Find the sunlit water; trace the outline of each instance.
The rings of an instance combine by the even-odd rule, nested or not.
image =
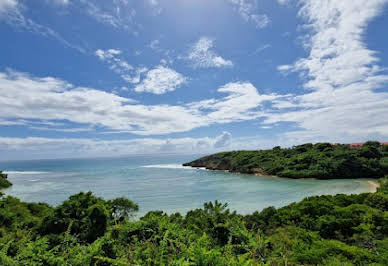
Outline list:
[[[298,180],[268,177],[263,177],[182,167],[181,163],[193,160],[199,156],[136,156],[124,158],[94,159],[72,159],[7,162],[0,162],[0,169],[8,173],[9,179],[14,185],[10,188],[2,191],[7,194],[13,195],[25,201],[44,202],[55,205],[60,203],[71,195],[83,191],[91,191],[96,195],[109,199],[122,196],[127,197],[140,205],[140,215],[152,210],[162,210],[169,213],[178,212],[184,213],[191,209],[202,207],[205,202],[217,200],[229,203],[230,208],[242,214],[246,214],[270,206],[280,207],[300,200],[307,196],[315,195],[344,193],[349,194],[355,193],[368,192],[370,188],[366,180]]]

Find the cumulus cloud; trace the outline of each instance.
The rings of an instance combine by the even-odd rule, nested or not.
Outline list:
[[[182,75],[172,69],[163,66],[159,66],[149,71],[148,71],[143,80],[140,84],[135,87],[135,92],[148,92],[156,94],[163,94],[167,92],[172,91],[179,87],[186,82],[187,79]]]
[[[97,49],[95,53],[100,59],[104,61],[109,60],[115,60],[115,56],[120,54],[123,53],[119,50],[113,49],[109,49],[105,51],[100,49]]]
[[[212,99],[191,103],[190,106],[196,110],[208,111],[206,118],[210,120],[218,121],[218,123],[225,123],[249,120],[260,117],[265,116],[264,109],[261,104],[264,102],[269,102],[279,97],[278,95],[274,94],[269,95],[267,94],[259,94],[256,88],[250,83],[236,82],[238,83],[229,83],[221,87],[216,91],[228,94],[226,97],[218,99]]]
[[[255,13],[255,10],[257,6],[257,1],[255,0],[228,0],[235,8],[236,10],[245,21],[253,23],[256,27],[256,28],[261,29],[266,27],[270,22],[270,20],[267,15],[263,14],[259,14]]]
[[[170,91],[173,91],[178,88],[188,80],[181,74],[170,68],[161,65],[149,70],[145,67],[139,67],[135,68],[123,59],[119,58],[123,51],[115,49],[111,49],[105,50],[99,49],[94,53],[100,60],[109,64],[111,70],[115,71],[117,73],[126,81],[133,84],[137,84],[134,89],[137,92],[147,92],[157,94],[163,94]],[[143,75],[145,76],[141,81]]]
[[[276,99],[277,95],[267,95],[259,94],[256,88],[251,83],[230,83],[218,89],[218,93],[228,95],[217,99],[211,99],[178,105],[146,105],[140,104],[128,98],[118,96],[114,94],[91,88],[77,87],[62,80],[50,77],[38,78],[22,73],[9,70],[8,72],[0,73],[0,119],[11,121],[19,119],[29,120],[66,121],[81,125],[105,128],[118,132],[128,132],[140,135],[157,135],[178,132],[185,132],[195,128],[217,124],[256,119],[263,115],[260,109],[263,102]]]
[[[363,140],[370,137],[379,139],[388,137],[387,121],[383,114],[388,113],[388,93],[375,90],[387,86],[388,76],[386,69],[379,66],[377,54],[366,47],[363,37],[367,28],[368,23],[381,12],[388,1],[382,0],[363,1],[359,0],[351,1],[303,0],[299,14],[308,24],[309,33],[306,38],[306,47],[310,47],[310,52],[308,58],[301,58],[293,64],[280,66],[278,70],[300,72],[305,81],[304,86],[309,92],[302,95],[293,97],[292,104],[298,106],[298,110],[274,115],[267,119],[267,123],[286,121],[294,122],[301,127],[300,131],[287,133],[288,137],[297,138],[334,139],[338,141]]]
[[[231,142],[232,138],[232,136],[230,132],[224,131],[222,134],[215,139],[214,146],[216,148],[220,148],[229,146]]]
[[[233,65],[232,61],[227,60],[216,54],[217,53],[213,50],[214,42],[212,39],[206,37],[202,37],[192,46],[189,52],[187,59],[190,60],[195,68],[206,68],[217,67],[215,68],[224,67],[232,67]]]

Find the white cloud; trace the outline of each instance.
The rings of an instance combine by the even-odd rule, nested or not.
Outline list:
[[[142,138],[118,140],[112,140],[77,138],[42,138],[36,137],[18,138],[0,137],[0,154],[6,154],[7,157],[0,157],[0,160],[24,159],[57,158],[112,156],[128,155],[133,154],[160,154],[164,153],[187,154],[211,153],[229,150],[236,150],[247,149],[245,150],[271,148],[275,146],[280,146],[287,147],[292,146],[296,142],[290,142],[291,137],[287,139],[283,136],[274,135],[270,137],[261,136],[232,138],[230,133],[224,131],[222,134],[214,138],[207,137],[197,138],[169,138],[165,139],[155,138]],[[292,141],[298,141],[293,138]]]
[[[53,3],[61,6],[65,6],[69,4],[71,2],[68,0],[46,0],[52,2],[53,2]]]
[[[257,54],[262,52],[267,49],[271,48],[271,45],[270,44],[267,44],[263,45],[257,48],[253,54]]]
[[[137,92],[148,92],[156,94],[163,94],[167,92],[172,91],[181,86],[187,80],[184,76],[172,69],[162,66],[158,66],[150,70],[145,67],[139,67],[135,68],[119,57],[122,53],[122,50],[113,49],[103,50],[99,49],[94,53],[100,60],[106,62],[110,65],[110,69],[114,70],[117,73],[126,81],[133,84],[137,84],[134,90]],[[141,82],[142,75],[144,75],[144,78]]]
[[[267,95],[259,94],[256,88],[250,83],[229,83],[217,89],[219,93],[228,93],[226,97],[218,99],[213,99],[196,102],[190,104],[191,107],[197,110],[209,111],[205,117],[211,121],[217,121],[217,123],[227,123],[239,121],[252,120],[252,119],[264,116],[264,110],[262,107],[262,103],[266,101],[272,101],[280,96],[274,95]]]
[[[130,75],[127,74],[123,75],[122,76],[123,79],[130,83],[135,84],[139,83],[141,79],[141,76],[148,71],[148,68],[144,67],[138,67],[135,71],[135,73],[133,73]]]
[[[76,50],[83,53],[86,51],[82,47],[73,44],[64,39],[62,36],[49,27],[39,24],[32,20],[24,16],[23,12],[26,10],[26,6],[22,4],[19,0],[0,0],[0,22],[3,22],[15,28],[27,31],[44,36],[45,37],[52,38],[58,41],[65,46]]]
[[[199,127],[255,119],[262,116],[260,105],[265,101],[276,99],[277,95],[260,95],[251,83],[230,83],[218,89],[219,93],[228,94],[225,97],[178,105],[146,105],[140,104],[128,98],[118,96],[114,94],[92,88],[76,87],[66,82],[52,77],[38,78],[22,73],[13,71],[0,73],[0,119],[11,121],[16,119],[22,119],[26,121],[37,120],[43,120],[52,122],[65,121],[75,123],[77,127],[84,126],[99,127],[116,131],[121,131],[141,135],[157,135],[188,131]],[[168,81],[158,90],[166,90]],[[155,89],[148,84],[143,89]]]
[[[140,82],[142,75],[149,70],[145,67],[139,67],[135,68],[126,61],[120,57],[123,51],[116,49],[111,49],[105,50],[99,49],[95,51],[95,54],[100,60],[109,64],[109,68],[114,71],[121,76],[121,78],[129,83],[136,84]]]
[[[187,79],[179,73],[169,68],[163,66],[159,66],[155,68],[148,71],[144,78],[142,82],[135,87],[135,92],[148,92],[156,94],[163,94],[167,92],[172,91],[179,87],[186,82]]]
[[[280,5],[284,5],[288,4],[291,0],[277,0],[277,1]]]
[[[115,156],[131,154],[145,154],[176,153],[181,154],[219,151],[227,148],[230,144],[232,139],[230,133],[224,131],[220,136],[213,138],[206,137],[202,138],[171,138],[167,139],[145,138],[121,140],[108,140],[96,139],[74,138],[40,138],[36,137],[18,138],[0,137],[0,154],[7,154],[7,158],[0,158],[1,159],[9,159],[37,158],[54,158],[58,156],[65,157]]]
[[[100,59],[104,61],[109,60],[110,60],[114,59],[116,55],[118,55],[122,53],[120,50],[113,49],[109,49],[105,51],[100,49],[97,49],[95,53]]]
[[[199,68],[222,67],[232,67],[233,65],[232,61],[226,60],[220,56],[217,55],[213,50],[213,40],[205,37],[202,37],[193,45],[189,52],[187,59],[191,61],[194,67]]]
[[[214,146],[216,148],[228,147],[230,145],[232,138],[232,136],[230,132],[224,131],[222,134],[215,139]]]
[[[297,71],[303,74],[304,86],[310,92],[294,97],[293,101],[299,108],[295,111],[272,115],[266,122],[270,123],[282,121],[296,122],[302,130],[288,133],[287,136],[297,139],[329,139],[337,141],[361,140],[388,137],[387,118],[383,115],[388,113],[388,91],[380,92],[375,90],[387,86],[388,76],[386,69],[379,66],[376,52],[367,48],[364,42],[364,36],[369,22],[383,11],[384,5],[388,1],[380,0],[365,1],[361,0],[347,1],[325,0],[303,0],[299,15],[307,21],[311,30],[306,40],[306,47],[310,47],[309,57],[300,59],[294,64],[281,66],[277,69],[284,71]]]
[[[128,1],[105,1],[83,0],[78,0],[78,4],[77,8],[84,12],[99,23],[104,24],[117,29],[127,31],[132,33],[137,36],[138,33],[138,29],[141,28],[135,21],[136,14],[136,10],[129,5]]]
[[[162,7],[161,9],[160,4],[158,0],[147,0],[148,3],[152,10],[155,15],[159,15],[162,11]]]
[[[257,1],[255,0],[228,0],[235,8],[236,10],[245,21],[253,23],[256,27],[256,28],[261,29],[266,27],[270,22],[270,20],[267,15],[263,14],[258,14],[254,13],[256,8],[257,8]]]
[[[99,49],[95,51],[95,54],[101,61],[109,63],[111,69],[115,71],[115,72],[119,74],[123,74],[127,72],[128,71],[135,69],[134,68],[124,60],[117,57],[123,52],[120,50],[115,49],[111,49],[105,50]]]
[[[8,12],[15,12],[13,11],[17,10],[19,4],[17,0],[0,0],[0,15],[3,15],[7,13]]]
[[[270,22],[270,20],[268,16],[264,14],[252,14],[254,15],[250,15],[250,20],[255,23],[256,28],[261,29],[266,27]]]
[[[158,50],[159,48],[160,41],[156,39],[156,40],[151,41],[149,45],[148,46],[153,50]]]

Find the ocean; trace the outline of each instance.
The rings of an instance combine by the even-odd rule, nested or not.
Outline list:
[[[217,200],[229,204],[229,208],[243,214],[247,214],[271,206],[279,207],[299,201],[308,196],[341,193],[348,194],[368,192],[370,188],[366,180],[348,180],[344,179],[330,180],[298,180],[270,177],[255,176],[218,171],[211,171],[180,166],[185,162],[198,158],[200,155],[168,155],[152,156],[141,155],[117,158],[64,159],[0,162],[0,169],[7,173],[13,186],[2,191],[7,195],[12,195],[29,202],[45,202],[56,206],[73,194],[83,191],[91,191],[96,195],[106,199],[110,199],[123,196],[129,198],[140,206],[139,216],[151,210],[162,210],[168,213],[180,212],[183,214],[192,209],[201,208],[205,202]]]

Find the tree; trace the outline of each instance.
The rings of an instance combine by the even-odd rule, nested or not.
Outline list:
[[[109,208],[104,200],[98,197],[93,196],[91,192],[86,193],[82,192],[72,196],[68,200],[63,202],[62,204],[55,208],[53,214],[45,218],[42,224],[41,231],[44,234],[60,234],[66,232],[70,226],[70,233],[79,237],[81,240],[89,242],[93,241],[97,237],[103,235],[106,229],[110,219]],[[99,231],[99,234],[96,234],[96,226]]]
[[[138,205],[134,203],[130,200],[126,198],[122,197],[113,200],[109,200],[107,203],[111,210],[111,218],[116,222],[121,222],[129,218],[134,215],[134,213],[138,211],[139,209]]]

